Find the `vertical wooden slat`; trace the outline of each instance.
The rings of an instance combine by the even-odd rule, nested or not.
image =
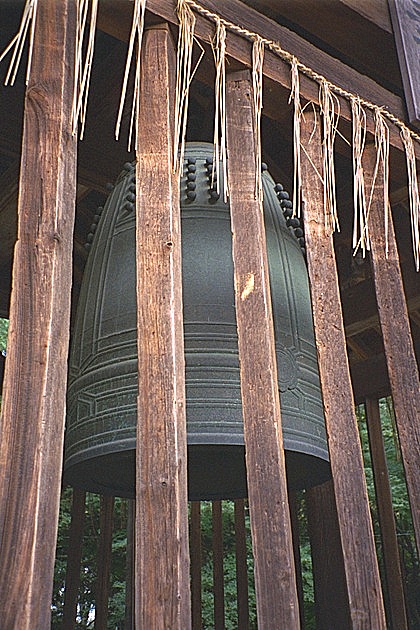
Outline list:
[[[292,531],[293,543],[294,557],[296,576],[296,581],[299,605],[300,619],[301,626],[303,627],[304,623],[304,599],[302,575],[302,569],[300,547],[300,535],[299,526],[298,505],[296,491],[289,491],[289,505]]]
[[[136,183],[137,187],[137,279],[139,380],[136,474],[136,624],[145,628],[166,628],[186,630],[191,627],[189,571],[185,398],[182,299],[179,182],[172,169],[171,153],[172,149],[175,53],[168,26],[152,28],[145,32],[142,48],[142,54]]]
[[[306,247],[317,351],[329,446],[331,465],[344,558],[352,621],[354,628],[386,628],[382,596],[360,444],[355,413],[346,347],[335,257],[332,236],[326,234],[324,218],[322,174],[322,153],[321,122],[318,114],[308,111],[301,122],[302,162],[302,183]]]
[[[100,533],[97,556],[97,578],[95,590],[95,630],[106,630],[107,626],[111,566],[113,525],[114,509],[114,497],[106,496],[101,498],[100,503]]]
[[[201,630],[202,626],[202,582],[201,578],[202,564],[201,524],[201,501],[191,501],[191,532],[190,537],[191,559],[191,572],[192,618],[192,630]]]
[[[321,485],[306,490],[305,496],[307,509],[308,529],[311,547],[314,587],[316,628],[320,630],[338,629],[343,630],[351,630],[352,626],[350,614],[343,556],[332,480]]]
[[[243,499],[236,499],[234,502],[235,541],[236,569],[237,597],[238,623],[238,630],[248,630],[249,624],[248,580],[247,552],[246,539],[245,514],[245,504]]]
[[[418,550],[420,552],[420,401],[420,384],[419,373],[412,340],[395,236],[391,213],[389,214],[388,237],[388,255],[386,254],[384,216],[383,167],[379,162],[377,180],[373,182],[376,165],[376,146],[370,145],[365,148],[363,159],[367,200],[371,197],[370,212],[371,261],[380,321],[399,437]]]
[[[80,577],[85,511],[86,492],[75,488],[73,492],[69,533],[68,551],[65,586],[62,630],[74,630],[77,610],[78,595],[80,584]]]
[[[226,86],[228,163],[235,286],[235,297],[241,372],[241,386],[252,541],[255,561],[255,576],[258,624],[264,630],[283,628],[293,629],[299,627],[299,614],[296,590],[291,527],[287,496],[286,476],[282,436],[270,291],[263,214],[256,197],[255,184],[255,136],[252,106],[252,86],[248,72],[229,75]]]
[[[382,542],[383,555],[389,599],[391,627],[396,630],[403,630],[407,628],[407,622],[397,537],[388,472],[383,438],[378,400],[367,399],[365,404],[367,425],[372,465]]]
[[[225,614],[224,601],[224,582],[223,559],[223,539],[222,516],[222,501],[212,501],[212,539],[213,561],[213,583],[214,605],[214,630],[224,630],[225,626],[224,618]]]
[[[131,498],[128,502],[127,525],[126,567],[126,582],[125,605],[125,621],[124,630],[135,630],[134,619],[134,582],[133,578],[134,560],[134,502]]]
[[[73,231],[76,183],[76,139],[71,133],[72,74],[75,37],[75,0],[39,0],[30,81],[26,91],[18,206],[18,238],[15,248],[9,333],[0,430],[0,616],[2,628],[19,629],[49,628],[55,548],[60,496],[69,328]]]

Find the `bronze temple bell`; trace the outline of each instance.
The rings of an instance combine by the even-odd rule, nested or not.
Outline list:
[[[98,222],[83,278],[70,354],[66,440],[64,469],[66,482],[95,492],[130,497],[134,496],[137,377],[135,266],[135,169],[127,163],[109,197]],[[229,208],[211,184],[213,146],[208,144],[192,143],[186,146],[184,175],[181,184],[184,325],[186,372],[189,498],[193,500],[239,498],[247,495],[234,294],[232,252]],[[278,378],[288,482],[293,489],[313,486],[327,479],[330,474],[306,267],[301,248],[302,240],[301,230],[288,226],[284,214],[291,215],[289,197],[265,170],[263,174],[264,207],[278,366]]]

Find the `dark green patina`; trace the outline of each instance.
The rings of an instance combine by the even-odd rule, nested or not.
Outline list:
[[[71,484],[106,494],[134,496],[134,462],[136,425],[137,369],[135,270],[135,173],[132,165],[126,165],[106,203],[93,238],[83,281],[71,347],[65,458],[65,480]],[[236,498],[246,496],[246,482],[237,339],[234,302],[232,252],[229,207],[218,194],[211,182],[212,145],[187,144],[184,175],[181,181],[184,322],[185,344],[187,409],[189,499]],[[301,229],[290,220],[288,228],[282,209],[290,215],[288,197],[265,170],[263,174],[265,220],[274,318],[283,432],[289,486],[295,489],[318,484],[330,476],[306,267],[302,250]]]

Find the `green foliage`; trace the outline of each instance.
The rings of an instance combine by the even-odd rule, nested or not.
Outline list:
[[[9,321],[8,319],[0,318],[0,353],[5,352],[6,350],[7,340]]]
[[[100,496],[88,493],[86,502],[84,532],[81,568],[81,579],[77,615],[76,628],[91,630],[94,626],[95,588],[97,576],[97,558],[100,529],[99,525],[100,509]],[[113,536],[108,627],[114,630],[121,628],[125,613],[125,577],[126,555],[127,501],[117,498],[115,502],[114,517],[114,529]],[[52,620],[51,629],[58,630],[62,625],[66,570],[72,494],[71,488],[66,488],[62,494],[57,546],[52,607]]]
[[[381,424],[388,470],[400,556],[410,628],[420,628],[420,573],[413,527],[397,433],[391,398],[380,400],[380,410]],[[385,607],[389,606],[383,563],[383,553],[376,500],[372,464],[370,456],[367,426],[364,407],[357,407],[357,414],[365,468],[367,486],[377,548],[378,560],[383,580]]]
[[[225,621],[226,630],[234,630],[238,627],[237,614],[236,569],[234,519],[234,503],[230,501],[223,501],[222,515],[224,556],[223,561],[224,583]],[[210,502],[203,502],[201,508],[202,542],[202,606],[203,630],[209,630],[214,627],[214,614],[213,569],[212,534],[212,507]],[[253,572],[253,564],[249,516],[247,511],[245,517],[245,524],[247,535],[248,588],[249,599],[248,599],[250,622],[248,629],[252,630],[256,627],[256,605]]]
[[[398,540],[400,549],[410,625],[412,629],[420,627],[420,577],[409,504],[390,400],[382,400],[380,404],[383,434],[393,501]],[[96,564],[99,535],[99,516],[100,498],[88,493],[86,508],[80,594],[76,627],[90,630],[93,626],[95,599]],[[127,501],[116,498],[114,524],[108,629],[119,630],[124,629],[127,511]],[[234,524],[234,502],[223,501],[224,588],[225,598],[226,630],[237,629],[236,570]],[[52,628],[58,630],[62,623],[66,565],[72,490],[66,488],[62,494],[52,610]],[[214,627],[213,564],[212,537],[212,504],[204,501],[201,506],[202,550],[202,596],[203,630],[209,630]],[[304,493],[299,493],[297,497],[305,622],[305,630],[315,630],[315,609],[311,554],[306,515]],[[369,495],[380,567],[383,573],[382,550],[373,478],[364,408],[359,406],[357,413]],[[253,563],[249,516],[246,511],[250,630],[257,629]],[[387,605],[387,595],[385,589],[385,601]]]

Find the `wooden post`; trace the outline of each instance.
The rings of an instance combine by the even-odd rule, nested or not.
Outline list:
[[[386,252],[384,217],[383,169],[380,161],[376,182],[373,181],[376,164],[376,149],[374,145],[370,145],[365,148],[363,159],[367,200],[372,196],[369,219],[371,247],[371,261],[380,321],[399,437],[418,551],[420,552],[420,427],[420,379],[412,339],[391,213],[389,213],[388,232],[388,256]]]
[[[214,630],[224,630],[225,626],[224,587],[223,552],[222,506],[222,501],[212,501],[212,539],[213,561],[213,583],[214,605]]]
[[[228,165],[232,230],[236,312],[241,372],[241,390],[244,424],[247,474],[255,573],[258,625],[266,630],[284,628],[291,630],[299,627],[299,610],[296,591],[292,537],[287,492],[276,362],[264,222],[262,208],[256,198],[255,183],[255,132],[253,120],[252,87],[249,71],[229,75],[226,85]]]
[[[83,538],[83,533],[85,517],[86,492],[75,488],[73,492],[71,512],[71,519],[69,531],[69,536],[65,585],[63,616],[62,630],[74,630],[77,610],[77,606],[80,583],[80,578]]]
[[[405,607],[402,577],[391,491],[381,426],[381,421],[378,400],[367,399],[365,405],[368,434],[379,519],[382,541],[383,555],[389,599],[391,627],[398,630],[404,630],[408,627]]]
[[[316,630],[330,630],[336,628],[342,630],[351,630],[352,626],[350,615],[342,548],[332,480],[323,484],[306,490],[305,494],[306,500],[309,538],[310,538],[314,585]]]
[[[346,347],[335,257],[332,236],[325,233],[322,175],[322,143],[320,117],[314,112],[306,111],[301,121],[302,165],[302,189],[307,256],[315,334],[332,472],[344,558],[352,622],[354,628],[386,628],[380,581],[361,450],[356,420]]]
[[[97,578],[95,590],[95,630],[105,630],[107,627],[109,594],[111,565],[112,543],[114,508],[114,497],[108,496],[101,496],[100,505],[100,533],[97,556]]]
[[[76,139],[71,133],[72,74],[75,38],[76,0],[39,0],[33,51],[31,77],[26,91],[18,206],[18,238],[15,248],[8,348],[4,383],[0,432],[0,523],[1,541],[0,564],[0,618],[2,627],[23,629],[50,628],[50,610],[61,482],[71,287],[73,232],[76,183]]]
[[[183,326],[182,317],[182,291],[179,180],[172,168],[172,151],[175,53],[168,26],[153,27],[144,34],[142,53],[136,184],[137,188],[137,283],[139,382],[136,472],[136,561],[135,572],[136,594],[136,624],[145,628],[166,628],[188,630],[191,626],[189,571],[187,479]]]
[[[191,557],[191,580],[192,602],[192,630],[201,630],[202,626],[202,581],[201,577],[202,565],[201,523],[201,501],[191,501],[191,533],[190,537]]]
[[[248,575],[246,537],[245,516],[245,507],[243,499],[236,499],[234,502],[235,541],[236,571],[237,594],[238,626],[238,630],[248,630],[249,624]]]

